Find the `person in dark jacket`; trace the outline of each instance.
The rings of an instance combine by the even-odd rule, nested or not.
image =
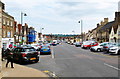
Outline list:
[[[13,54],[10,49],[7,49],[6,51],[7,55],[7,59],[6,68],[8,67],[8,63],[11,62],[11,68],[15,68],[13,66]]]

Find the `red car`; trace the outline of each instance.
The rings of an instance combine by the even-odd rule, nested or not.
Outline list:
[[[97,46],[98,44],[98,42],[94,41],[86,41],[85,43],[84,41],[81,47],[84,48],[90,48],[94,46]]]

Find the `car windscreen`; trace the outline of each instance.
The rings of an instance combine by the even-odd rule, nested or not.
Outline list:
[[[90,45],[92,43],[90,42],[85,42],[82,44],[86,45]]]
[[[116,46],[120,47],[120,43],[116,43]]]
[[[26,48],[25,47],[24,52],[30,52],[37,51],[33,48]]]
[[[109,43],[100,43],[100,45],[104,46],[108,44]]]
[[[44,45],[44,46],[41,47],[43,48],[48,48],[49,46],[48,45]]]

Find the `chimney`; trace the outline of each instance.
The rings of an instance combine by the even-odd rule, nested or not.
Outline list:
[[[101,25],[98,23],[97,26],[98,27]]]
[[[108,23],[108,18],[104,18],[104,22],[107,23]]]
[[[103,25],[104,23],[102,20],[100,24]]]
[[[120,12],[115,12],[115,21],[119,23],[120,21]]]

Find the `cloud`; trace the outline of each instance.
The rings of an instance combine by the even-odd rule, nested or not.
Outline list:
[[[78,26],[79,26],[77,22],[82,19],[84,22],[85,27],[84,28],[85,30],[83,31],[86,31],[95,27],[97,23],[101,21],[104,17],[107,17],[113,20],[114,18],[114,12],[117,11],[117,6],[118,0],[11,0],[1,0],[5,3],[6,7],[6,11],[15,17],[15,18],[19,23],[20,21],[20,13],[21,11],[27,13],[28,16],[24,18],[24,22],[26,22],[29,24],[27,25],[34,26],[38,32],[40,30],[38,30],[41,25],[46,28],[46,31],[43,32],[48,33],[52,33],[50,32],[57,33],[69,33],[73,30],[77,31],[76,32],[76,33],[80,31],[80,27],[78,30]]]

